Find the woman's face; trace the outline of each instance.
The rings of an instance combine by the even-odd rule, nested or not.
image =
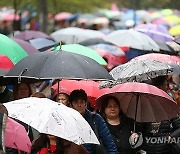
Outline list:
[[[112,99],[111,98],[108,102],[108,104],[106,108],[105,109],[105,116],[110,119],[112,118],[116,118],[119,117],[120,110],[119,107],[116,102]]]
[[[29,97],[29,89],[27,85],[28,84],[22,83],[21,83],[18,89],[18,97],[19,99]]]
[[[52,135],[47,135],[50,141],[51,140],[56,140],[57,137]]]
[[[58,94],[56,101],[63,104],[67,106],[68,104],[68,96],[66,94],[60,93],[62,94]]]

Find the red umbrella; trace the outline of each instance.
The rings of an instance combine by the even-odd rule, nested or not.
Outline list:
[[[168,120],[172,118],[177,116],[179,112],[179,108],[175,101],[165,92],[162,90],[154,86],[148,84],[142,83],[133,82],[130,82],[126,83],[117,85],[112,88],[108,90],[108,92],[104,94],[97,99],[97,105],[100,109],[102,103],[104,102],[103,100],[109,95],[117,97],[119,100],[121,109],[123,113],[127,115],[127,116],[136,120],[140,122],[159,122],[164,120]]]
[[[62,80],[61,82],[60,80],[59,87],[59,93],[65,93],[70,94],[70,92],[76,89],[81,89],[85,90],[87,94],[91,101],[94,101],[90,103],[93,107],[95,103],[95,99],[104,93],[109,89],[107,88],[103,89],[99,89],[99,87],[98,89],[99,83],[94,81],[88,80],[79,80],[81,81],[73,80]],[[51,87],[55,90],[55,91],[52,97],[55,97],[53,96],[57,95],[58,87],[58,83]]]
[[[24,127],[25,126],[23,126],[17,122],[10,118],[8,118],[6,123],[5,136],[5,146],[10,148],[14,148],[22,151],[30,153],[31,149],[31,142]]]
[[[14,65],[12,62],[7,56],[3,55],[0,54],[0,76],[2,76],[6,74]]]

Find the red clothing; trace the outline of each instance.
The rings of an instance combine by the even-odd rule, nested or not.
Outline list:
[[[54,153],[56,149],[56,145],[50,145],[50,148],[42,148],[41,151],[40,150],[37,154],[54,154]],[[48,152],[49,152],[50,153],[48,153]]]

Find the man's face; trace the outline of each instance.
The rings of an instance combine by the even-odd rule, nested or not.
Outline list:
[[[86,101],[82,100],[83,99],[80,99],[72,101],[72,108],[76,110],[81,114],[84,115],[86,107]]]

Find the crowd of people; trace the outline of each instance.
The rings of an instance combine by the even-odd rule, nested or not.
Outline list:
[[[32,85],[25,83],[20,83],[14,86],[13,91],[9,90],[7,86],[0,86],[0,94],[1,106],[0,111],[8,114],[7,110],[4,108],[3,104],[8,102],[14,100],[30,97],[48,98],[53,100],[58,103],[61,103],[65,105],[78,111],[85,119],[89,124],[95,133],[97,137],[103,146],[106,153],[111,154],[115,153],[124,154],[130,154],[141,153],[145,152],[148,154],[179,154],[179,145],[174,143],[169,144],[165,143],[147,143],[145,137],[164,137],[170,141],[174,138],[178,138],[180,135],[180,118],[177,116],[172,119],[163,121],[158,123],[144,123],[136,122],[135,120],[128,117],[122,112],[119,101],[116,96],[107,96],[102,102],[101,107],[97,113],[94,108],[89,108],[88,102],[89,103],[88,97],[85,91],[81,89],[74,90],[70,93],[63,91],[64,92],[59,91],[59,93],[53,91],[51,95],[47,95],[42,92],[36,91],[33,94],[32,89]],[[73,153],[80,154],[84,154],[88,153],[93,154],[97,153],[95,144],[88,144],[78,145],[72,142],[66,140],[59,137],[54,136],[50,134],[39,133],[31,127],[24,123],[17,121],[25,127],[28,133],[30,139],[32,143],[32,147],[31,154],[59,154],[63,153],[68,154]],[[151,84],[165,91],[174,99],[173,95],[172,95],[168,89],[168,80],[167,76],[160,76],[154,79],[153,79]],[[7,147],[5,152],[8,154],[14,154],[19,153],[23,154],[24,152],[14,149]],[[145,140],[138,146],[133,146],[139,141],[141,137]]]

